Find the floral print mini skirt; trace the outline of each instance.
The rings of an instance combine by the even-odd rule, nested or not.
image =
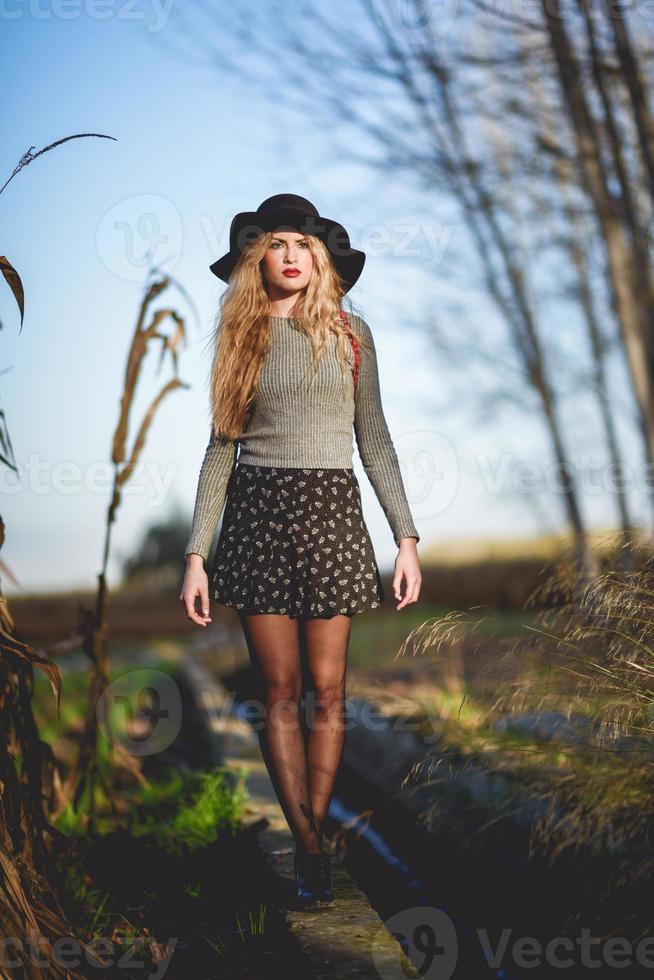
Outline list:
[[[359,483],[352,468],[309,468],[261,466],[237,463],[229,481],[222,525],[210,575],[210,594],[214,600],[245,613],[275,613],[298,617],[330,617],[337,614],[353,615],[379,606],[384,600],[384,592],[370,537],[362,513]]]

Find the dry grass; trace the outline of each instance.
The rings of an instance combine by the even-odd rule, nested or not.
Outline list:
[[[552,860],[578,854],[610,856],[613,886],[649,879],[654,869],[649,842],[654,810],[654,559],[648,558],[641,568],[629,571],[612,568],[582,583],[569,565],[561,563],[531,601],[551,605],[541,610],[532,625],[525,624],[522,635],[482,663],[473,689],[460,678],[460,694],[452,704],[452,687],[435,691],[429,708],[438,736],[437,752],[409,774],[406,782],[417,786],[451,758],[459,772],[482,769],[512,786],[499,819],[522,807],[531,807],[531,851]],[[456,650],[480,623],[465,612],[455,611],[423,623],[408,635],[398,655],[426,656],[442,665],[444,676]],[[560,721],[563,730],[540,733],[528,724],[537,717]]]

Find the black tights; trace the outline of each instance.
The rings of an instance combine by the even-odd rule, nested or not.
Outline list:
[[[239,614],[251,661],[261,685],[258,692],[264,707],[264,718],[259,718],[258,733],[262,754],[277,796],[299,851],[318,853],[322,846],[322,825],[327,812],[344,743],[344,715],[346,660],[351,624],[351,616],[337,615],[329,619],[311,618],[294,619],[280,614]],[[300,710],[303,685],[303,668],[305,664],[308,676],[305,691],[306,745]]]

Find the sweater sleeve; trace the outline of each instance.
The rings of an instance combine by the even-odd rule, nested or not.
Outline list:
[[[211,434],[200,469],[191,528],[185,551],[185,557],[192,553],[200,554],[206,561],[217,525],[223,509],[229,479],[235,465],[238,441],[215,436],[212,426]]]
[[[352,327],[361,340],[359,373],[355,397],[354,427],[357,444],[363,467],[389,523],[396,545],[403,537],[414,537],[419,541],[420,537],[412,519],[396,453],[384,415],[381,398],[376,351],[370,327],[361,317],[352,317]]]

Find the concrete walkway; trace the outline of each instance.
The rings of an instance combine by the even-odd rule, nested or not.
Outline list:
[[[295,935],[307,964],[307,980],[334,980],[345,976],[370,980],[414,975],[398,943],[387,930],[365,896],[351,879],[341,861],[335,855],[331,857],[335,900],[335,907],[311,911],[286,910],[288,928]],[[259,843],[272,871],[279,880],[281,905],[284,909],[284,896],[291,896],[293,888],[293,839],[271,783],[260,751],[257,736],[248,723],[235,717],[230,707],[229,694],[218,677],[212,675],[189,649],[184,658],[184,670],[194,691],[197,705],[204,714],[213,745],[213,763],[234,770],[245,769],[248,794],[247,814],[254,820],[264,817],[268,823],[258,835]]]

